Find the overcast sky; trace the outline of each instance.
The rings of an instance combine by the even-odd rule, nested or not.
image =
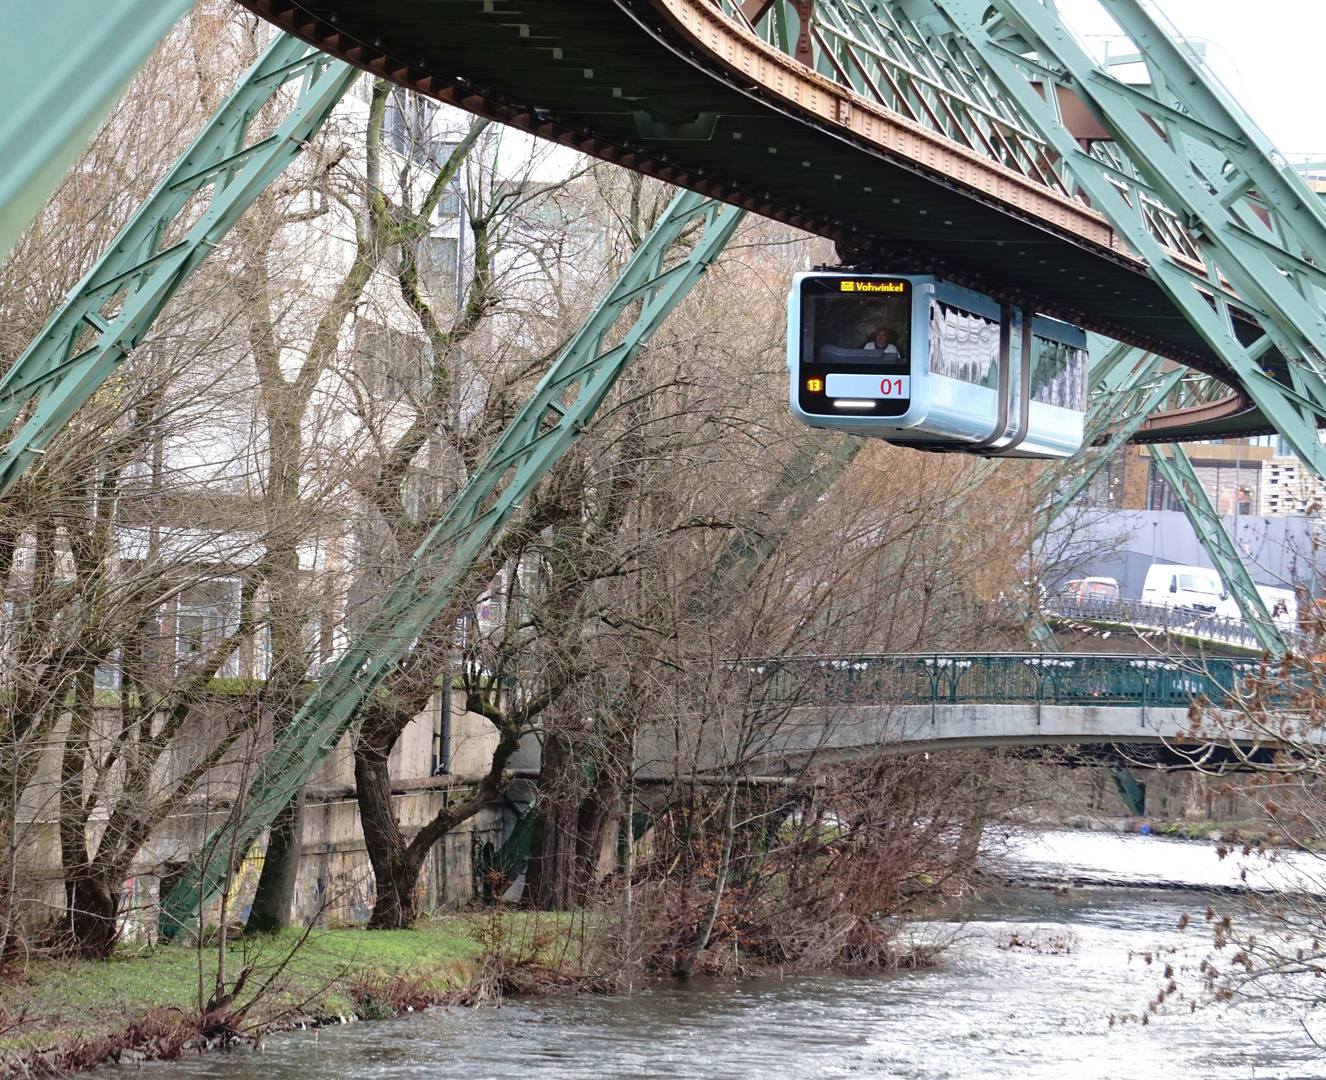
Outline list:
[[[1206,43],[1209,66],[1280,150],[1288,154],[1312,154],[1326,160],[1326,82],[1323,78],[1322,50],[1326,45],[1326,0],[1152,0],[1188,38]],[[1118,29],[1095,0],[1058,0],[1060,9],[1082,36],[1118,34]],[[1091,39],[1099,51],[1100,38]]]

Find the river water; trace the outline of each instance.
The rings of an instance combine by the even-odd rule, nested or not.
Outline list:
[[[206,1055],[183,1063],[145,1067],[155,1080],[556,1080],[563,1078],[916,1078],[1120,1080],[1326,1077],[1326,1057],[1314,1047],[1294,1014],[1265,1004],[1161,1013],[1147,1024],[1111,1024],[1110,1015],[1138,1014],[1165,981],[1161,966],[1198,961],[1209,945],[1203,915],[1211,895],[1189,889],[1245,883],[1237,857],[1219,860],[1212,845],[1134,836],[1063,833],[1018,839],[1011,850],[1021,877],[1077,882],[1066,891],[1014,886],[965,905],[960,919],[920,924],[917,934],[957,939],[933,968],[872,977],[834,974],[728,983],[670,984],[642,993],[519,1001],[500,1008],[432,1010],[405,1018],[273,1037],[264,1051]],[[1269,871],[1255,861],[1248,876],[1266,887]],[[1178,930],[1184,912],[1193,916],[1193,926]]]

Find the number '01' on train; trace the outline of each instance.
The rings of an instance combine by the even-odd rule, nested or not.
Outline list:
[[[1087,398],[1088,340],[1079,327],[1001,303],[980,293],[925,275],[850,275],[814,272],[795,275],[788,305],[788,362],[792,411],[808,425],[844,430],[926,450],[1051,459],[1069,457],[1082,445]]]

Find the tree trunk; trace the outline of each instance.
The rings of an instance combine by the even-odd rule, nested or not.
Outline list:
[[[245,928],[248,933],[271,933],[289,926],[291,922],[294,893],[300,862],[303,834],[303,792],[301,788],[285,805],[272,823],[261,873]]]
[[[269,552],[265,561],[266,577],[271,593],[271,637],[272,663],[267,682],[267,698],[271,702],[273,737],[280,738],[296,711],[298,694],[309,665],[303,634],[308,609],[300,590],[297,538],[288,530],[268,530]],[[268,933],[289,927],[302,850],[303,789],[292,796],[272,823],[262,869],[245,931]],[[285,491],[285,506],[294,507],[297,500],[297,438],[270,423],[273,470],[281,462],[278,487]]]
[[[576,755],[564,737],[550,734],[545,738],[542,758],[540,804],[536,819],[527,876],[527,888],[532,906],[541,911],[566,910],[574,906],[579,808],[579,796],[576,772],[578,764]]]
[[[720,864],[705,922],[699,935],[686,956],[677,966],[674,973],[679,977],[690,977],[699,958],[709,943],[721,904],[728,877],[735,834],[735,809],[738,778],[734,770],[729,785],[725,807],[723,842]],[[738,761],[742,757],[739,750]]]
[[[408,856],[407,846],[393,813],[387,751],[378,746],[360,744],[355,753],[355,773],[357,797],[362,828],[375,879],[375,899],[369,927],[376,929],[403,929],[411,925],[418,915],[418,868]]]
[[[580,804],[576,818],[577,831],[576,842],[576,854],[571,885],[574,905],[584,904],[596,881],[608,825],[614,818],[613,811],[620,793],[614,784],[610,793],[594,789]]]
[[[68,915],[72,954],[83,959],[108,959],[112,953],[119,935],[118,912],[121,884],[119,880],[111,881],[107,874],[87,873],[76,878],[69,889],[69,908]]]

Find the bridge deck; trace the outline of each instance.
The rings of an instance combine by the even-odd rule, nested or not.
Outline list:
[[[1266,751],[1266,739],[1238,731],[1236,714],[1230,711],[1227,729],[1195,734],[1189,706],[1200,699],[1217,709],[1228,707],[1242,679],[1259,671],[1258,662],[1233,658],[1172,659],[1100,654],[905,654],[847,658],[799,657],[743,664],[751,674],[748,702],[752,752],[762,768],[777,773],[783,764],[805,760],[811,754],[835,758],[859,753],[912,754],[933,750],[1043,745],[1160,744],[1170,748],[1195,748],[1231,740],[1258,753]],[[727,761],[731,731],[700,732],[701,745],[688,747],[679,757],[698,764],[702,771],[720,771]],[[655,744],[640,747],[640,760],[645,778],[672,775],[679,749],[660,737]]]
[[[1186,708],[1153,708],[1125,706],[972,703],[960,705],[947,704],[855,707],[842,710],[826,722],[823,709],[795,709],[787,725],[798,733],[789,737],[781,752],[836,751],[868,748],[894,754],[913,754],[931,750],[1019,746],[1113,743],[1187,743],[1191,722]]]

